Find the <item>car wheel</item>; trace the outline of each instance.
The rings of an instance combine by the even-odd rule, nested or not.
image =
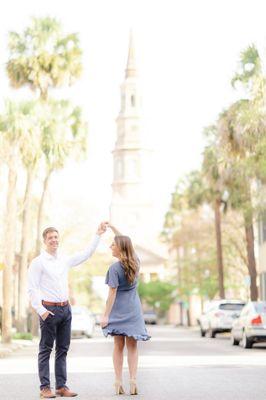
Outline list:
[[[203,330],[201,326],[200,327],[200,331],[201,337],[205,337],[206,333],[207,332]]]
[[[251,348],[252,348],[253,343],[247,336],[245,331],[243,332],[242,343],[242,347],[246,349]]]
[[[216,334],[216,331],[210,328],[208,332],[209,333],[209,337],[211,338],[215,338]]]
[[[232,345],[239,345],[239,340],[235,339],[235,338],[232,333],[230,339]]]

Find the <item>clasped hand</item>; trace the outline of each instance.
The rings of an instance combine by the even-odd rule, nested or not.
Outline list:
[[[103,315],[101,318],[100,322],[100,326],[103,328],[107,326],[109,321],[109,318],[107,316]]]

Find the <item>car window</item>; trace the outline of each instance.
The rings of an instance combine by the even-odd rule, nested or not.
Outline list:
[[[255,307],[256,312],[261,313],[266,313],[266,303],[257,303],[256,302]]]
[[[219,309],[224,310],[228,310],[232,311],[239,310],[243,310],[241,309],[245,306],[244,305],[243,303],[227,303],[223,304],[220,304]]]
[[[208,303],[210,304],[205,304],[204,309],[203,307],[203,311],[204,313],[208,313],[210,312],[216,308],[217,308],[217,304],[215,303]]]

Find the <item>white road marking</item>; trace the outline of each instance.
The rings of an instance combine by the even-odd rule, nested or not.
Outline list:
[[[171,356],[140,356],[139,363],[139,369],[148,369],[168,367],[180,367],[209,366],[237,366],[241,367],[248,366],[266,366],[266,359],[264,354],[260,356],[251,356]],[[100,373],[114,370],[111,357],[68,357],[68,373],[85,373],[96,372]],[[37,358],[23,358],[19,359],[7,358],[0,361],[0,374],[16,374],[23,373],[34,374],[37,370]],[[51,366],[55,363],[52,357],[51,362]],[[125,359],[125,366],[126,364],[126,357]]]

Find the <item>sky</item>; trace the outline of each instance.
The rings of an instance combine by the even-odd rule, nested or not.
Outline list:
[[[251,43],[256,43],[261,51],[265,51],[266,41],[265,13],[266,5],[264,1],[230,0],[170,0],[156,1],[100,0],[50,1],[29,0],[19,1],[10,0],[2,6],[0,17],[0,77],[2,97],[28,96],[28,92],[10,90],[4,71],[6,56],[7,31],[12,30],[21,31],[29,22],[30,16],[53,16],[61,21],[66,32],[78,32],[83,50],[84,75],[73,87],[62,90],[60,94],[83,107],[85,117],[89,122],[89,143],[88,160],[81,164],[72,164],[65,170],[55,176],[53,189],[50,195],[54,200],[55,215],[62,219],[68,215],[71,206],[74,214],[74,204],[92,221],[107,217],[111,195],[112,169],[112,156],[116,135],[115,121],[120,107],[120,85],[123,81],[128,49],[129,31],[133,29],[143,103],[143,125],[155,158],[153,179],[154,199],[161,222],[169,204],[177,180],[192,169],[199,167],[204,143],[202,135],[203,129],[214,122],[221,111],[237,98],[238,94],[231,88],[230,81],[238,66],[240,52]],[[63,189],[64,193],[64,212],[61,201]]]

